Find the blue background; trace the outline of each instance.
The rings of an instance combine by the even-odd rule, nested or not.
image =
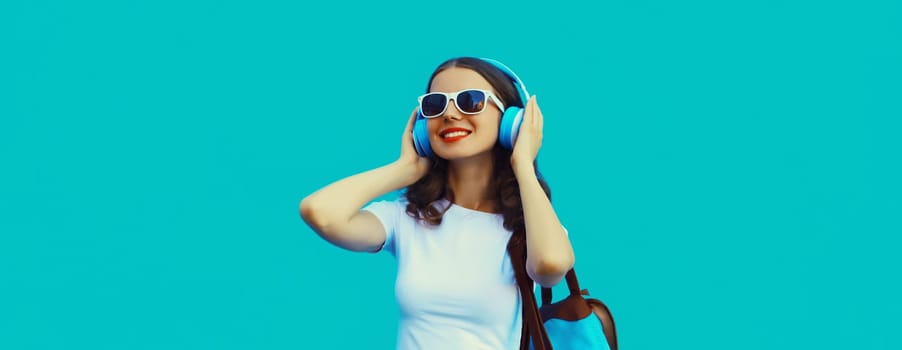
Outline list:
[[[290,1],[20,1],[0,6],[0,349],[228,349],[393,348],[397,324],[392,257],[345,252],[318,238],[299,218],[297,204],[306,195],[335,180],[395,160],[403,127],[432,70],[448,57],[471,55],[497,58],[514,69],[537,97],[545,116],[545,141],[538,161],[551,186],[556,210],[571,234],[582,284],[613,308],[623,349],[900,349],[900,277],[902,109],[902,5],[897,1],[630,1],[521,3],[517,2],[303,3]]]

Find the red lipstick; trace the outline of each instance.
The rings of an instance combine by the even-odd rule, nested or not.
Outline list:
[[[472,131],[464,128],[453,127],[449,128],[440,131],[439,135],[442,141],[449,143],[458,141],[468,136],[472,133]],[[451,133],[457,133],[455,136],[449,137],[444,136]]]

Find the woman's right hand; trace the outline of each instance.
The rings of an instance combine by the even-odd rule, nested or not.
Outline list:
[[[415,148],[413,136],[413,129],[417,114],[417,108],[415,108],[411,114],[402,136],[402,140],[400,156],[396,163],[403,168],[405,174],[409,174],[409,184],[413,184],[428,173],[431,166],[431,160],[426,157],[420,157]]]

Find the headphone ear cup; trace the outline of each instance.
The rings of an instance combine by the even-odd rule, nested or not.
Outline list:
[[[413,133],[413,139],[415,148],[418,154],[422,157],[432,157],[432,151],[430,145],[426,119],[422,115],[418,109],[417,114],[412,133]]]
[[[499,129],[499,141],[505,149],[512,150],[518,136],[520,127],[523,119],[524,109],[512,106],[507,108],[503,113]]]

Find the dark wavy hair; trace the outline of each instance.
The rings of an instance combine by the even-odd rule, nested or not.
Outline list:
[[[448,161],[437,156],[433,158],[432,167],[426,175],[413,184],[407,187],[404,194],[407,200],[406,212],[412,217],[432,225],[440,224],[444,214],[450,206],[442,206],[437,203],[444,199],[453,202],[454,194],[448,185]],[[504,228],[513,232],[512,244],[525,244],[525,224],[518,182],[510,163],[511,151],[503,148],[497,141],[493,149],[493,171],[489,189],[495,193],[490,195],[497,201],[502,215]],[[522,101],[511,79],[503,72],[491,64],[478,58],[466,57],[457,57],[444,62],[438,66],[430,78],[425,91],[429,92],[433,80],[437,74],[448,68],[457,67],[473,70],[486,79],[496,91],[498,97],[505,106],[517,106],[523,108],[526,101]],[[536,176],[549,201],[552,195],[549,187],[539,171],[538,164],[534,161]]]

